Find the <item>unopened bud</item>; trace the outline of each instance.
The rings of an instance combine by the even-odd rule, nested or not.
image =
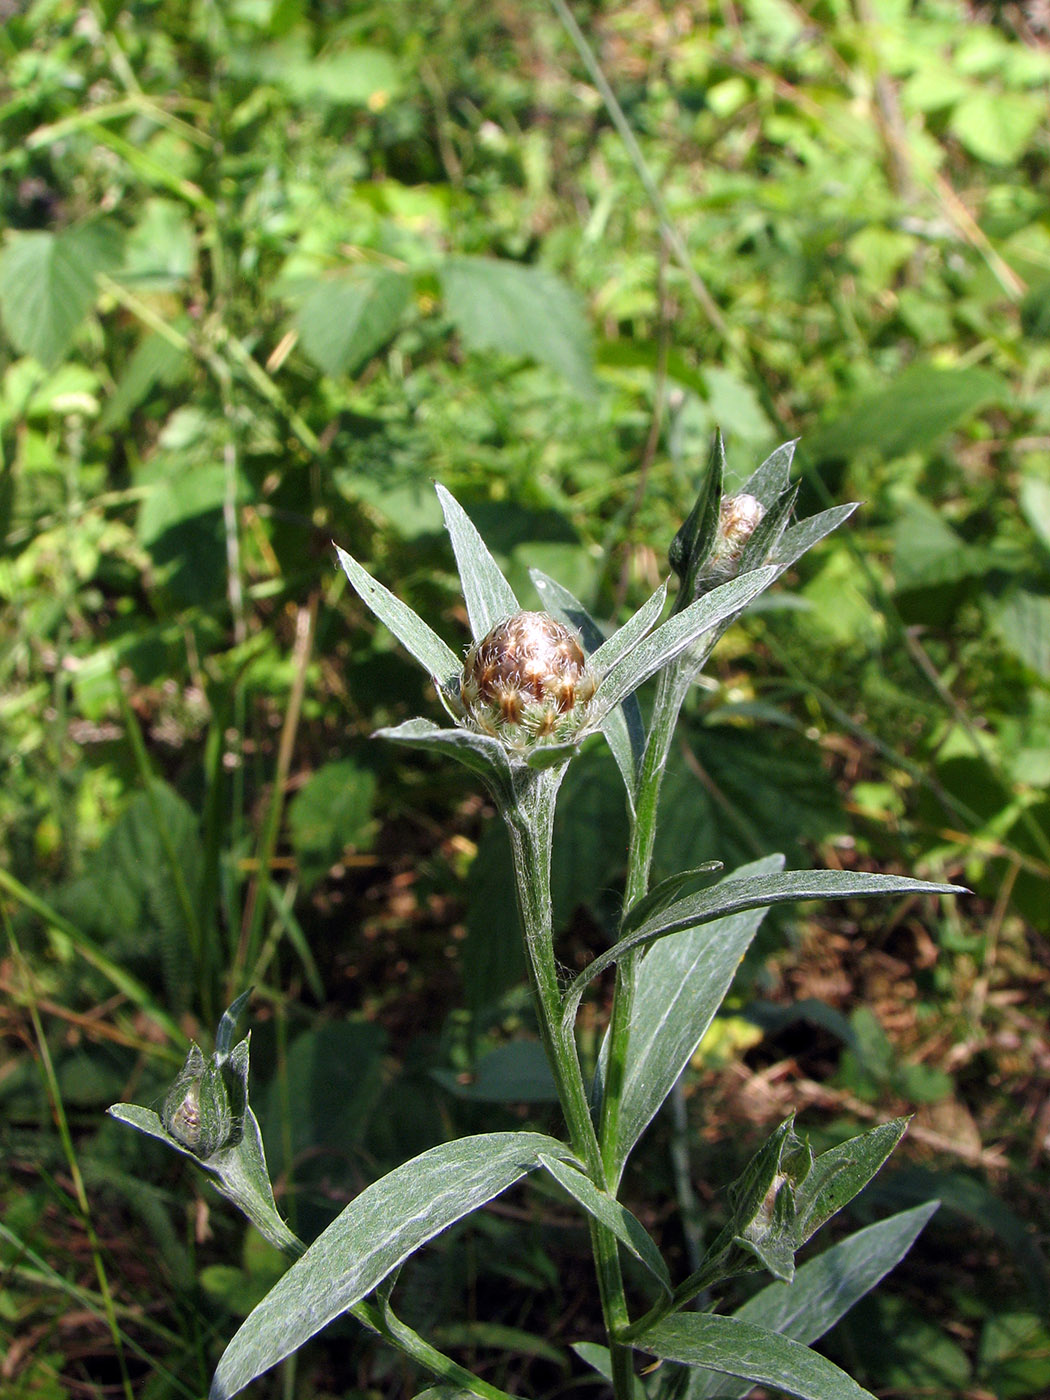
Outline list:
[[[545,613],[522,611],[496,625],[482,640],[473,644],[467,653],[459,691],[469,722],[482,732],[501,738],[511,748],[526,748],[537,742],[569,740],[580,729],[596,687],[576,634]]]
[[[207,1160],[223,1149],[239,1141],[243,1127],[243,1113],[234,1113],[223,1064],[218,1063],[216,1056],[207,1061],[197,1045],[192,1044],[183,1067],[165,1098],[162,1117],[165,1129],[174,1139],[200,1159]]]
[[[757,498],[744,492],[736,496],[724,497],[720,503],[717,533],[709,556],[702,571],[708,579],[725,580],[735,575],[746,545],[766,513],[765,508]]]

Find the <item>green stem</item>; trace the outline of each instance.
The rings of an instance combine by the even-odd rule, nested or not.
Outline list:
[[[690,664],[675,663],[661,672],[637,789],[628,860],[627,877],[623,908],[627,911],[647,892],[655,841],[660,790],[678,715],[693,672]],[[636,980],[638,952],[630,952],[618,962],[608,1041],[608,1053],[602,1098],[599,1137],[606,1186],[614,1192],[625,1164],[619,1160],[619,1128],[621,1103],[626,1069]]]
[[[550,874],[554,817],[557,795],[567,764],[542,771],[519,770],[516,780],[516,801],[510,805],[500,804],[510,837],[519,907],[531,983],[537,1008],[541,1038],[554,1077],[573,1148],[597,1186],[605,1187],[605,1174],[571,1024],[564,1027],[562,997],[554,951]],[[629,1319],[616,1237],[594,1219],[589,1224],[613,1373],[616,1400],[631,1400],[634,1384],[632,1353],[617,1340]]]

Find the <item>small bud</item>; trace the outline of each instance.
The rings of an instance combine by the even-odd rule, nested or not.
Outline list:
[[[748,541],[766,514],[765,508],[757,498],[745,493],[724,498],[720,502],[717,530],[710,552],[700,572],[701,591],[734,577]]]
[[[596,686],[576,634],[544,612],[520,612],[498,624],[480,641],[468,648],[459,691],[469,722],[484,733],[498,737],[509,747],[521,749],[546,740],[558,742],[570,739],[579,731]]]
[[[183,1067],[165,1098],[162,1117],[165,1129],[174,1139],[200,1159],[207,1160],[223,1149],[239,1141],[243,1127],[243,1114],[235,1114],[222,1063],[217,1063],[217,1056],[207,1061],[196,1044],[192,1044]]]

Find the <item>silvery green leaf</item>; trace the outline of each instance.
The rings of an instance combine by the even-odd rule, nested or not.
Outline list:
[[[602,715],[619,703],[652,675],[686,651],[705,634],[744,609],[776,576],[776,569],[762,568],[723,584],[670,618],[638,643],[631,651],[612,666],[601,682],[594,703],[597,715]]]
[[[462,672],[462,661],[415,612],[371,576],[352,556],[336,546],[339,561],[351,585],[374,614],[388,628],[441,687],[446,686]]]
[[[638,964],[627,1061],[622,1089],[616,1152],[617,1167],[622,1168],[640,1137],[658,1111],[709,1028],[737,972],[742,959],[766,913],[760,908],[735,913],[654,944]],[[782,857],[772,856],[734,873],[748,878],[782,864]]]
[[[509,756],[504,746],[495,738],[466,729],[442,727],[422,718],[416,718],[404,722],[399,726],[377,730],[375,736],[412,747],[443,750],[480,776],[509,802],[513,800],[513,776]]]
[[[788,525],[798,494],[797,486],[786,490],[764,514],[745,545],[740,558],[737,573],[742,574],[767,562],[773,562],[777,547]]]
[[[244,1213],[269,1243],[288,1255],[298,1256],[304,1248],[280,1217],[273,1196],[258,1123],[250,1107],[245,1112],[242,1136],[236,1145],[221,1151],[209,1159],[202,1161],[169,1134],[155,1112],[135,1104],[117,1104],[108,1110],[110,1116],[164,1143],[207,1172],[216,1190]]]
[[[362,1299],[428,1241],[508,1188],[537,1165],[540,1152],[557,1159],[571,1156],[565,1145],[540,1134],[524,1132],[475,1135],[437,1146],[395,1169],[360,1193],[326,1229],[245,1320],[221,1358],[210,1391],[211,1400],[227,1400]]]
[[[583,1172],[564,1162],[540,1153],[539,1162],[558,1183],[583,1206],[585,1210],[612,1232],[621,1243],[652,1274],[668,1297],[673,1293],[667,1267],[655,1243],[635,1216],[607,1193],[598,1189]]]
[[[795,524],[784,532],[770,560],[781,570],[786,569],[814,545],[838,527],[856,510],[858,503],[854,502],[830,508]]]
[[[851,1200],[876,1174],[899,1142],[907,1127],[908,1118],[899,1118],[875,1127],[822,1153],[815,1159],[809,1172],[799,1184],[795,1193],[798,1240],[799,1247]]]
[[[678,872],[663,879],[638,900],[626,911],[622,922],[621,933],[627,935],[670,904],[678,893],[688,884],[702,879],[706,885],[710,883],[709,878],[721,873],[724,868],[722,861],[712,860],[694,868]]]
[[[876,1400],[873,1396],[827,1359],[799,1343],[736,1318],[708,1314],[678,1313],[655,1324],[632,1343],[636,1348],[664,1359],[711,1370],[783,1391],[802,1400]]]
[[[693,894],[677,901],[591,962],[570,989],[570,997],[581,980],[589,981],[631,949],[738,911],[798,900],[887,896],[910,893],[927,894],[967,894],[965,887],[917,880],[909,877],[840,870],[789,871],[747,879],[730,877],[710,889]]]
[[[741,491],[758,499],[767,510],[772,508],[777,499],[788,489],[792,462],[798,440],[792,440],[777,447],[744,484]]]
[[[939,1204],[935,1201],[913,1208],[855,1233],[799,1268],[791,1285],[774,1282],[743,1304],[733,1315],[735,1319],[761,1327],[808,1346],[822,1336],[903,1258]],[[743,1400],[753,1389],[752,1383],[731,1383],[724,1374],[692,1367],[683,1389],[675,1389],[676,1400]]]
[[[663,609],[666,596],[666,583],[619,629],[607,641],[586,610],[567,589],[538,570],[530,570],[533,581],[547,610],[553,616],[577,628],[590,664],[596,675],[600,677],[614,661],[627,653],[654,625]],[[645,746],[645,729],[639,704],[633,694],[603,715],[600,725],[623,777],[632,813],[637,776]]]
[[[453,496],[442,485],[436,485],[456,559],[472,633],[476,640],[481,640],[499,623],[521,610],[517,598],[472,522]]]

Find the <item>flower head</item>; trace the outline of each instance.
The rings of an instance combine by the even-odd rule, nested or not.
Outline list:
[[[572,595],[538,571],[532,574],[546,611],[525,611],[464,510],[446,490],[437,486],[460,574],[472,635],[464,663],[428,625],[344,551],[336,549],[344,571],[359,596],[428,671],[455,728],[447,729],[417,718],[381,734],[417,746],[443,746],[506,795],[514,785],[514,773],[525,767],[540,769],[564,762],[588,733],[604,731],[631,792],[644,738],[639,710],[631,710],[633,692],[654,673],[686,652],[701,636],[726,626],[774,577],[774,569],[757,569],[714,590],[657,626],[667,597],[663,586],[617,631],[607,638]]]

